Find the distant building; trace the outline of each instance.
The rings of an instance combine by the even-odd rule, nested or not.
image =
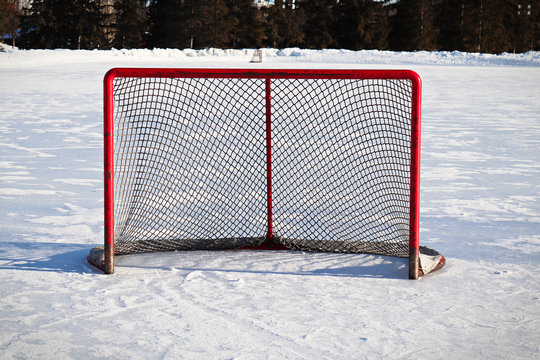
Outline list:
[[[23,9],[28,7],[30,2],[30,0],[14,0],[13,2],[15,5],[19,10],[23,10]]]
[[[255,0],[254,2],[257,8],[265,7],[269,7],[274,5],[274,0]]]
[[[530,3],[528,4],[518,4],[518,10],[517,14],[520,15],[531,15],[532,11],[531,13],[532,7]]]
[[[255,5],[257,8],[274,6],[275,4],[275,0],[254,0]],[[303,1],[304,0],[290,0],[288,5],[286,5],[284,0],[283,8],[288,7],[294,9],[297,7],[297,3],[299,3]]]

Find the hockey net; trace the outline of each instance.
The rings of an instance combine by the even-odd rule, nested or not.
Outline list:
[[[113,69],[105,79],[106,214],[105,221],[105,246],[93,249],[88,259],[106,272],[112,272],[113,256],[154,251],[227,249],[264,246],[275,246],[306,251],[369,253],[409,258],[409,277],[415,278],[429,267],[438,268],[444,266],[444,257],[433,253],[435,264],[422,268],[418,243],[418,203],[420,83],[416,74],[406,71],[348,71],[152,69]]]

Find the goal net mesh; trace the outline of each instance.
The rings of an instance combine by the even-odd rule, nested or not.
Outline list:
[[[265,78],[140,78],[120,77],[114,79],[114,239],[116,255],[150,251],[235,248],[258,245],[266,241],[268,232],[266,129],[267,111],[271,111],[272,199],[273,241],[289,248],[310,251],[345,252],[362,252],[407,257],[409,241],[411,142],[411,82],[407,80],[307,79],[271,79],[271,108],[267,109],[265,99]]]

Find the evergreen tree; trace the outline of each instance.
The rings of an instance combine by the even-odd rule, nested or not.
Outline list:
[[[146,1],[144,0],[118,0],[114,5],[115,15],[114,28],[115,30],[114,35],[113,46],[119,48],[136,48],[141,46],[143,34],[146,26],[146,13],[147,9],[145,5]]]
[[[464,30],[465,8],[464,0],[443,0],[439,5],[437,11],[436,23],[439,25],[438,41],[439,47],[442,50],[452,51],[457,50],[464,50]]]
[[[535,10],[533,1],[512,0],[512,9],[511,11],[513,14],[510,25],[511,31],[509,35],[511,44],[511,48],[510,51],[515,52],[525,52],[534,49],[535,25],[535,21],[537,21],[537,13],[540,7],[540,2],[537,2]]]
[[[300,46],[303,38],[298,17],[294,8],[293,7],[293,0],[275,0],[275,5],[261,10],[263,12],[266,40],[266,45],[276,48],[284,48],[296,46]]]
[[[439,41],[443,50],[457,50],[471,52],[485,52],[498,53],[506,51],[521,52],[534,48],[534,36],[535,18],[534,7],[535,0],[442,0],[439,5],[438,22],[440,26]],[[540,3],[536,0],[536,9],[540,8]]]
[[[479,46],[478,51],[490,53],[499,53],[509,51],[512,47],[510,41],[512,28],[511,19],[516,16],[511,3],[506,0],[480,0],[481,12],[481,36],[479,40]]]
[[[56,25],[56,16],[59,12],[56,8],[54,2],[43,0],[35,0],[30,3],[27,15],[22,17],[21,26],[22,35],[20,43],[20,46],[24,48],[51,48],[60,47],[60,42],[58,38],[58,29]]]
[[[339,47],[354,50],[364,49],[363,48],[364,43],[363,38],[365,31],[365,18],[363,17],[365,10],[362,6],[360,0],[341,0],[335,8],[336,24],[336,40],[338,41]]]
[[[199,15],[203,25],[200,30],[197,47],[203,48],[208,47],[225,48],[231,43],[233,38],[232,31],[235,24],[234,18],[231,14],[225,0],[200,0],[201,4],[201,12]]]
[[[463,0],[463,17],[462,22],[463,26],[462,31],[462,38],[463,46],[462,51],[471,52],[476,52],[480,50],[481,28],[481,13],[479,4],[479,0]]]
[[[67,34],[67,47],[74,49],[91,49],[107,47],[107,41],[104,33],[102,29],[103,19],[103,14],[99,2],[91,0],[73,0],[68,2],[67,6],[64,2],[64,17],[59,17],[64,34]]]
[[[424,50],[435,50],[437,47],[437,28],[435,25],[435,10],[431,0],[400,0],[395,7],[396,14],[392,18],[392,30],[390,36],[390,44],[392,49],[405,51]]]
[[[305,46],[309,48],[322,49],[335,47],[337,46],[337,42],[334,37],[334,27],[335,25],[334,8],[337,2],[336,0],[308,0],[310,1],[300,3],[302,12],[305,17],[305,22],[303,27],[304,41]]]
[[[202,20],[200,16],[201,10],[201,6],[199,0],[152,0],[149,7],[152,38],[153,45],[157,47],[168,48],[194,48],[197,37],[202,28]]]
[[[461,18],[462,46],[459,50],[470,52],[501,52],[511,48],[509,32],[511,32],[511,20],[514,16],[511,5],[507,0],[460,0],[461,14]]]
[[[233,43],[232,30],[236,20],[231,15],[225,0],[153,0],[150,5],[151,32],[154,46],[159,47],[187,48],[226,47]]]
[[[531,11],[531,12],[532,19],[530,20],[534,23],[531,25],[532,31],[532,36],[530,50],[540,50],[540,5],[537,0],[537,2],[532,6],[534,6]]]
[[[11,45],[16,46],[15,42],[16,34],[19,24],[19,12],[15,5],[13,1],[7,0],[0,0],[0,36],[8,33],[11,37]],[[1,38],[0,42],[2,42]]]
[[[365,17],[367,18],[365,28],[366,29],[364,39],[364,48],[371,49],[378,49],[380,50],[388,48],[389,22],[386,8],[382,2],[362,0],[366,3],[366,13]]]
[[[188,47],[186,43],[185,38],[181,32],[176,28],[180,26],[179,22],[184,16],[183,8],[181,0],[152,0],[149,6],[149,15],[151,26],[152,42],[154,46],[161,48],[175,47],[182,48]]]
[[[98,2],[90,0],[33,0],[29,9],[29,15],[24,17],[21,26],[23,35],[22,40],[22,46],[30,48],[56,48],[85,49],[103,48],[107,46],[107,41],[101,27],[104,18]]]
[[[384,49],[387,47],[388,35],[388,22],[386,12],[383,7],[383,3],[370,0],[341,0],[336,7],[336,39],[341,47],[354,50],[367,49]]]
[[[253,0],[227,0],[227,6],[230,12],[231,30],[231,40],[230,47],[235,48],[258,48],[262,46],[265,37],[263,28],[261,15],[255,6]]]

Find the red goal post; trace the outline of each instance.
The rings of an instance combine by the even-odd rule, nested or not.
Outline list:
[[[221,143],[222,149],[210,150],[206,158],[220,157],[219,164],[197,155],[195,168],[224,169],[228,160],[247,174],[256,172],[262,180],[262,170],[252,170],[253,164],[243,166],[241,158],[257,157],[256,165],[261,164],[261,155],[251,149],[262,149],[260,142],[247,150],[229,150],[236,144],[250,138],[264,139],[265,221],[265,234],[261,235],[259,226],[255,235],[192,230],[193,236],[177,249],[198,249],[267,247],[269,243],[277,247],[313,251],[362,252],[396,256],[408,256],[410,279],[444,266],[444,257],[428,248],[425,254],[436,263],[425,268],[420,262],[419,220],[421,80],[415,72],[404,70],[167,69],[145,68],[114,68],[107,73],[104,80],[104,154],[105,190],[104,221],[105,237],[104,246],[92,250],[87,260],[107,273],[114,273],[115,227],[121,226],[123,232],[146,231],[140,240],[145,246],[120,252],[129,253],[176,249],[158,244],[165,238],[188,238],[184,230],[164,233],[160,227],[170,224],[170,214],[174,213],[180,223],[186,215],[186,224],[197,218],[210,222],[206,227],[213,227],[217,220],[208,220],[220,205],[213,205],[203,209],[179,208],[167,199],[151,200],[142,193],[160,184],[153,197],[165,192],[182,203],[195,201],[198,195],[185,193],[192,185],[175,185],[191,170],[184,170],[179,178],[162,177],[150,162],[159,152],[168,154],[165,159],[155,161],[168,165],[160,166],[159,172],[167,173],[192,152],[205,152],[200,146],[207,143],[213,148]],[[337,179],[344,179],[356,169],[362,169],[373,163],[376,170],[365,170],[364,174],[376,176],[390,172],[389,190],[379,189],[360,202],[355,202],[355,194],[366,193],[372,190],[356,190],[349,195],[342,195],[364,179],[364,175],[346,181],[332,192],[325,193],[320,188],[333,186]],[[317,159],[325,159],[329,153],[338,159],[329,162],[340,166],[351,157],[351,149],[368,149],[370,144],[379,150],[369,157],[351,160],[351,165],[333,177],[325,177],[324,173],[333,172],[332,167],[317,168],[313,160],[296,160],[310,153],[304,150],[315,144],[323,144]],[[228,187],[226,194],[212,188],[206,197],[241,199],[234,189],[246,185],[244,192],[260,193],[261,187],[251,191],[246,183],[236,184],[236,176],[231,176],[219,184],[202,173],[193,183],[206,179],[213,182],[213,187]],[[288,165],[294,175],[309,168],[317,176],[301,175],[301,179],[284,180],[273,178],[273,140],[278,137],[280,175],[287,174]],[[334,218],[339,213],[346,213],[351,224],[315,240],[319,219],[328,218],[335,228],[340,226]],[[299,191],[312,194],[322,193],[318,203],[310,203],[307,195],[301,198],[289,189],[305,183],[306,178],[313,179],[313,186]],[[215,139],[211,132],[232,134],[233,130],[210,130],[228,121],[240,124],[233,137]],[[296,133],[304,131],[314,134],[313,128],[324,129],[325,125],[333,128],[322,137],[299,144],[303,138]],[[316,217],[294,223],[300,215],[308,218],[333,198],[345,198],[331,205]],[[275,210],[273,200],[276,190],[273,181],[283,181],[276,194],[284,194],[279,205],[287,210]],[[194,150],[179,150],[191,140],[175,142],[177,138],[187,139],[191,136],[206,139],[191,146]],[[367,144],[360,144],[362,137],[353,134],[355,129],[364,128],[363,122],[378,130],[362,130]],[[196,129],[178,130],[176,122],[185,125],[207,121]],[[119,149],[116,143],[121,136],[137,138],[122,141],[133,148]],[[366,178],[362,189],[386,187]],[[402,152],[386,164],[384,158],[395,147]],[[363,223],[375,218],[376,225],[361,228],[355,225],[361,217]],[[165,144],[157,144],[157,133],[172,134]],[[255,131],[243,137],[244,125],[258,123]],[[348,135],[340,136],[337,128],[341,115],[349,126],[340,128]],[[390,245],[384,240],[377,240],[370,244],[370,236],[377,237],[377,232],[385,233]],[[131,230],[125,230],[134,217],[144,218]],[[115,196],[124,196],[122,208],[115,210]],[[120,225],[115,219],[115,211],[129,219]],[[364,211],[361,207],[374,202],[378,204],[375,210]],[[303,203],[301,211],[287,203],[287,195],[292,203]],[[235,223],[235,228],[252,228],[252,224]],[[114,167],[120,168],[127,179],[119,178]],[[306,101],[304,105],[295,112],[292,105]],[[407,160],[408,174],[404,176],[402,162]],[[120,116],[126,119],[122,126],[114,123]],[[352,144],[341,148],[340,137]],[[387,214],[374,214],[378,209],[390,209]],[[237,204],[242,207],[249,197],[245,195]],[[274,215],[282,219],[276,231]],[[335,237],[342,237],[337,246],[331,245]],[[150,150],[145,141],[153,144],[159,150]],[[406,254],[393,248],[407,246]],[[400,200],[386,200],[395,193]],[[226,211],[222,211],[216,219],[224,219]],[[384,132],[397,132],[396,139],[386,140],[395,136]],[[162,203],[167,209],[167,214],[159,208]],[[258,201],[254,212],[261,213]],[[138,241],[129,238],[130,247]],[[361,104],[347,99],[348,94]],[[220,236],[229,243],[216,241]],[[407,205],[403,199],[403,192],[407,195]],[[154,240],[150,240],[150,234],[157,234]],[[252,210],[243,210],[241,217]],[[121,189],[116,181],[125,183]],[[197,211],[209,215],[191,214]],[[224,158],[224,152],[233,153]],[[117,159],[126,155],[126,161]],[[405,206],[408,216],[403,215]]]

